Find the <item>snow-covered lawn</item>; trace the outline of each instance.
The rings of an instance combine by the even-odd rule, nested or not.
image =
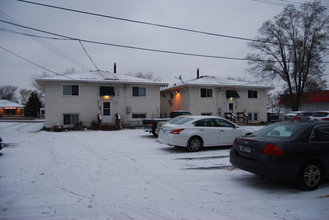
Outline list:
[[[292,182],[263,180],[252,174],[233,168],[229,161],[229,149],[220,147],[207,149],[196,153],[190,153],[185,150],[163,145],[150,135],[139,129],[115,131],[91,131],[53,132],[39,131],[43,124],[37,123],[0,122],[0,135],[6,144],[0,157],[0,219],[108,219],[112,220],[127,219],[148,219],[152,220],[165,219],[310,219],[329,219],[329,186],[328,182],[315,191],[309,192],[300,191]]]

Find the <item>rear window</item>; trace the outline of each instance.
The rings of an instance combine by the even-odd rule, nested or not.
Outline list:
[[[297,116],[297,113],[288,113],[285,115],[289,117],[290,116]]]
[[[313,114],[313,112],[305,112],[303,113],[302,114],[302,115],[307,116],[309,116]]]
[[[181,125],[186,123],[194,119],[192,118],[182,118],[182,119],[172,123],[173,124],[177,125]]]
[[[253,136],[272,137],[283,138],[287,138],[293,136],[298,130],[302,128],[302,126],[301,125],[289,124],[275,124],[268,126],[261,129],[253,133]]]
[[[178,117],[180,116],[176,117],[168,121],[168,123],[173,123],[185,118],[186,117]]]

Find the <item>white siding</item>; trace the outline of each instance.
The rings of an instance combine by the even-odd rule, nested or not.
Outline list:
[[[169,115],[170,112],[176,110],[188,110],[193,114],[198,115],[204,113],[211,113],[212,115],[224,117],[224,113],[229,111],[229,103],[234,103],[234,112],[257,113],[258,117],[257,122],[267,121],[267,94],[265,89],[250,89],[258,92],[257,98],[248,98],[248,88],[241,87],[237,89],[237,88],[212,87],[200,86],[190,86],[188,87],[182,87],[177,89],[162,91],[161,94],[161,112],[162,116]],[[236,90],[240,97],[232,100],[226,99],[226,90]],[[201,97],[200,90],[201,88],[205,88],[212,89],[212,97]],[[174,97],[170,100],[170,92],[174,93]],[[179,91],[180,96],[177,96],[176,91]]]
[[[114,84],[109,85],[107,84],[83,83],[71,83],[73,85],[79,85],[79,96],[64,96],[62,89],[63,83],[52,83],[48,82],[45,86],[45,122],[46,127],[51,127],[57,124],[63,125],[63,114],[79,114],[80,121],[86,126],[90,126],[93,121],[97,122],[97,115],[101,113],[101,100],[99,92],[100,86],[113,86],[115,91],[115,96],[111,99],[112,115],[112,124],[115,124],[115,113],[120,114],[122,122],[125,123],[132,121],[141,121],[141,119],[132,119],[132,113],[145,113],[147,117],[159,117],[160,108],[159,89],[159,85],[136,85],[134,86],[146,87],[147,93],[145,97],[132,97],[132,85]],[[132,111],[128,112],[127,106]],[[64,84],[69,85],[70,83],[66,83]]]

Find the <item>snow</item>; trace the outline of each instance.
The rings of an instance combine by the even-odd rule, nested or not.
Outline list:
[[[111,220],[130,219],[172,219],[276,219],[329,219],[329,186],[328,181],[318,189],[310,192],[300,191],[293,182],[263,180],[252,174],[232,167],[229,161],[229,148],[217,147],[194,153],[161,144],[156,138],[140,129],[127,129],[119,131],[86,131],[52,132],[40,131],[44,123],[0,122],[0,134],[6,145],[0,155],[0,219],[107,219]]]

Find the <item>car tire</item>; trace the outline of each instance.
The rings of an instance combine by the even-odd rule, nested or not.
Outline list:
[[[155,129],[152,129],[152,133],[154,137],[158,137],[158,135],[155,131]]]
[[[187,147],[190,152],[196,152],[202,149],[203,147],[203,142],[201,138],[197,137],[191,137],[188,142]]]
[[[317,189],[321,182],[323,173],[321,165],[317,162],[309,162],[305,164],[304,164],[299,173],[297,181],[299,186],[304,190],[309,191]]]

